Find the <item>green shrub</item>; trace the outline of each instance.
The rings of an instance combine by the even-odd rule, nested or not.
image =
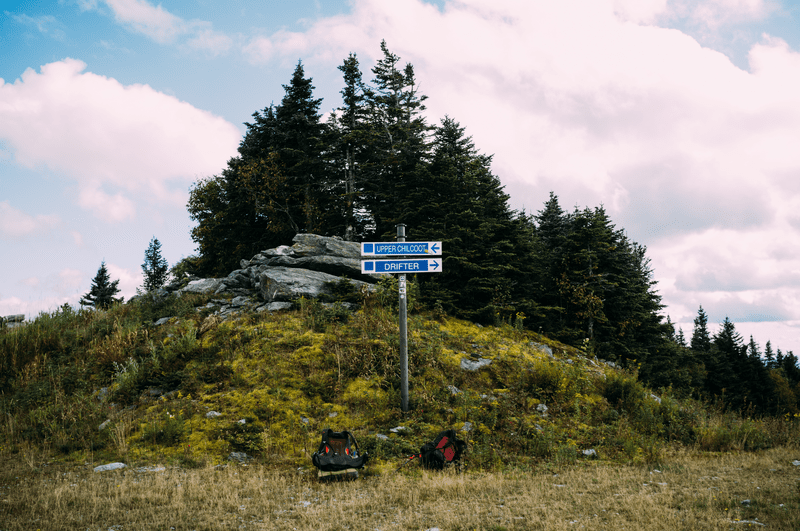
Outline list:
[[[256,418],[249,416],[229,424],[221,429],[221,438],[229,443],[234,450],[251,454],[261,453],[264,449],[263,424],[257,422]]]
[[[180,443],[183,439],[184,435],[184,418],[178,413],[173,414],[168,411],[164,411],[155,419],[152,422],[148,422],[142,432],[142,440],[155,444],[170,446]]]

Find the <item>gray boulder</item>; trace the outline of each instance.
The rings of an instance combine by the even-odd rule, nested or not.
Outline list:
[[[318,256],[333,256],[360,260],[361,254],[360,244],[356,242],[348,242],[337,238],[325,237],[312,234],[297,234],[293,239],[292,253],[294,257]]]
[[[360,259],[349,258],[333,256],[307,256],[298,258],[291,256],[282,255],[266,259],[260,263],[264,266],[278,267],[301,268],[327,273],[338,276],[362,277],[361,270],[361,263]]]
[[[288,310],[292,308],[293,304],[290,302],[273,302],[271,303],[265,304],[257,308],[256,311],[260,312],[263,311],[277,311]]]
[[[296,300],[302,297],[309,298],[317,298],[321,295],[327,293],[326,282],[338,282],[340,277],[321,272],[303,269],[296,269],[284,267],[273,267],[262,270],[259,278],[260,294],[265,302],[287,301],[285,302]],[[349,280],[358,288],[374,289],[370,284],[356,280]]]
[[[123,463],[119,462],[110,463],[105,465],[101,465],[94,468],[93,470],[95,473],[121,469],[127,466]]]
[[[347,242],[335,237],[327,237],[311,234],[299,234],[294,237],[292,246],[280,246],[276,248],[263,251],[248,260],[242,260],[240,264],[242,269],[231,274],[240,273],[246,270],[251,278],[256,280],[265,267],[283,267],[307,269],[326,273],[338,276],[347,276],[372,281],[372,277],[361,275],[360,252],[360,244],[355,242]]]
[[[225,279],[211,278],[206,279],[202,279],[191,281],[183,288],[177,291],[180,293],[188,293],[211,294],[215,293],[223,284]]]
[[[493,360],[484,358],[479,358],[478,360],[474,360],[466,358],[462,358],[460,365],[463,370],[472,371],[476,371],[483,367],[491,364]]]

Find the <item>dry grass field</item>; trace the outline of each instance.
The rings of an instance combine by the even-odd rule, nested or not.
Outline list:
[[[584,530],[714,530],[743,529],[800,530],[800,467],[792,462],[800,458],[797,447],[745,453],[704,453],[684,451],[666,455],[660,468],[589,461],[559,469],[542,467],[532,471],[435,473],[408,466],[398,473],[391,469],[374,470],[351,482],[318,483],[312,467],[303,471],[239,465],[193,469],[165,468],[148,471],[134,467],[95,474],[90,463],[76,466],[49,462],[44,454],[24,454],[25,459],[6,460],[0,467],[0,530],[157,530],[262,529],[310,530],[509,530],[513,529]]]

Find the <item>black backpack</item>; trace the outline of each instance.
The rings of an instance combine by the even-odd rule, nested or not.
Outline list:
[[[422,446],[419,456],[421,458],[423,466],[428,469],[442,470],[448,464],[457,461],[460,457],[466,445],[466,443],[456,437],[456,431],[449,429],[439,433],[435,440]]]
[[[329,472],[350,469],[359,469],[365,466],[369,457],[367,452],[360,456],[357,442],[352,434],[347,431],[335,432],[329,428],[322,432],[322,439],[318,451],[312,455],[312,464],[322,471]]]

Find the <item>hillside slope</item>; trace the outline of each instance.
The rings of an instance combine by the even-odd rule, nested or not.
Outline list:
[[[350,429],[373,458],[374,472],[393,467],[444,428],[453,427],[469,442],[465,465],[479,469],[563,465],[596,456],[605,460],[658,463],[669,445],[684,445],[706,450],[759,449],[798,440],[798,419],[754,420],[710,411],[693,402],[674,399],[667,391],[655,393],[643,388],[634,375],[576,350],[513,326],[485,327],[442,315],[411,314],[409,322],[410,413],[400,412],[397,315],[386,289],[364,296],[358,311],[302,299],[295,310],[284,312],[243,312],[222,321],[206,297],[171,297],[156,303],[142,300],[105,311],[73,311],[67,308],[41,316],[27,327],[0,332],[2,360],[2,451],[14,454],[32,445],[53,450],[67,460],[120,460],[132,463],[168,462],[188,466],[216,463],[235,457],[281,466],[309,466],[323,428]],[[154,320],[170,316],[170,320],[156,327]]]

